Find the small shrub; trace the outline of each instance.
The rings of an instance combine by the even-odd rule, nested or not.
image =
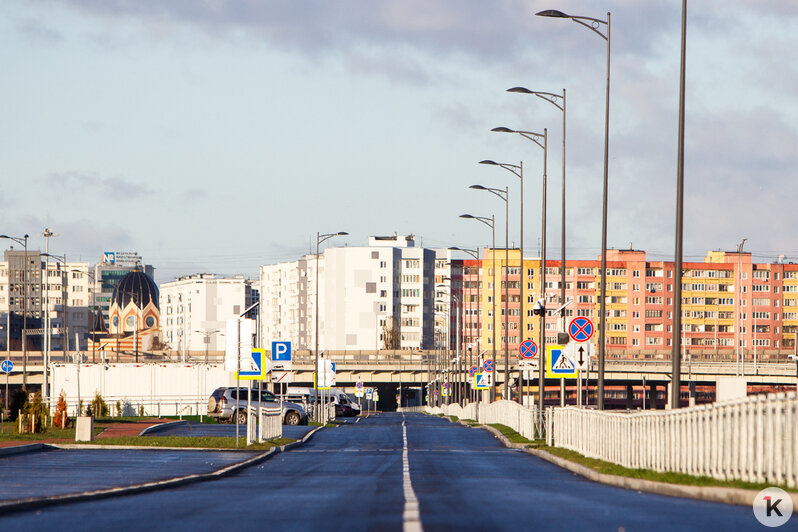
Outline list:
[[[98,391],[96,391],[94,400],[90,404],[91,411],[95,418],[104,418],[108,416],[109,409],[106,403]]]
[[[25,415],[25,424],[29,431],[32,427],[33,432],[40,433],[46,431],[46,425],[45,421],[47,414],[47,408],[42,400],[41,391],[33,395],[31,400],[27,402],[23,410],[23,414]]]
[[[143,405],[140,405],[139,408],[139,417],[143,417],[144,415],[144,409]]]
[[[57,403],[55,416],[54,421],[55,425],[63,429],[67,426],[68,419],[66,397],[65,391],[61,391],[59,398]]]
[[[121,401],[117,400],[115,404],[116,412],[116,416],[118,417],[122,416],[122,410]]]

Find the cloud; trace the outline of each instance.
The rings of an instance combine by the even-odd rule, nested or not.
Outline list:
[[[101,177],[95,174],[72,172],[56,172],[49,175],[41,180],[47,187],[60,196],[64,194],[84,195],[93,193],[104,196],[107,200],[125,201],[134,200],[151,194],[155,191],[146,185],[117,177]]]
[[[63,33],[57,30],[47,26],[41,22],[34,19],[26,19],[19,24],[18,29],[28,41],[34,44],[45,45],[49,46],[60,43],[64,38]]]

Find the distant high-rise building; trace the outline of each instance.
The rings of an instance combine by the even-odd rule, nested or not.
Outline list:
[[[134,271],[137,266],[151,278],[154,278],[154,269],[152,265],[143,264],[141,256],[134,252],[115,251],[117,252],[103,252],[102,261],[94,265],[94,295],[95,303],[101,312],[106,328],[110,329],[109,316],[112,296],[120,280],[128,273]]]
[[[320,350],[426,349],[433,348],[438,337],[435,330],[448,331],[435,313],[436,281],[447,284],[450,270],[449,251],[417,247],[414,236],[370,236],[368,246],[327,247],[318,258],[318,325]],[[260,332],[264,341],[291,340],[297,349],[314,349],[316,324],[316,256],[310,253],[297,261],[261,266],[261,291]]]

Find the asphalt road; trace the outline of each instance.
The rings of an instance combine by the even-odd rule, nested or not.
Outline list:
[[[162,491],[41,509],[0,518],[2,530],[52,529],[57,530],[216,530],[226,527],[280,530],[402,530],[407,492],[403,485],[403,415],[383,414],[356,423],[318,432],[309,443],[228,478]],[[694,501],[640,493],[593,483],[525,453],[506,449],[486,431],[461,427],[442,419],[418,414],[406,415],[407,473],[419,503],[420,522],[425,530],[678,530],[762,530],[749,508]],[[785,529],[798,524],[794,518]]]
[[[128,450],[49,450],[0,457],[0,500],[8,500],[55,495],[123,486],[193,474],[211,472],[230,464],[242,461],[258,453],[250,453],[218,451],[185,451],[155,450],[143,448]],[[4,528],[0,517],[0,531]]]

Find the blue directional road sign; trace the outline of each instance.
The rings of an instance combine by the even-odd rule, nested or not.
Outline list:
[[[292,361],[292,347],[290,341],[273,341],[272,344],[272,361],[283,361],[288,362]]]
[[[8,360],[3,360],[0,364],[0,370],[5,373],[10,373],[13,369],[13,363],[12,361],[7,359]]]
[[[491,389],[493,382],[492,373],[476,373],[474,377],[474,389],[478,390],[482,390]]]
[[[266,359],[264,349],[252,349],[251,354],[251,360],[249,364],[249,368],[238,372],[236,377],[245,380],[263,380],[266,378],[266,374],[271,370],[271,362]],[[245,363],[242,359],[242,365]]]
[[[570,337],[576,342],[586,342],[592,338],[595,329],[592,321],[585,317],[578,317],[573,319],[570,323],[568,332]]]

